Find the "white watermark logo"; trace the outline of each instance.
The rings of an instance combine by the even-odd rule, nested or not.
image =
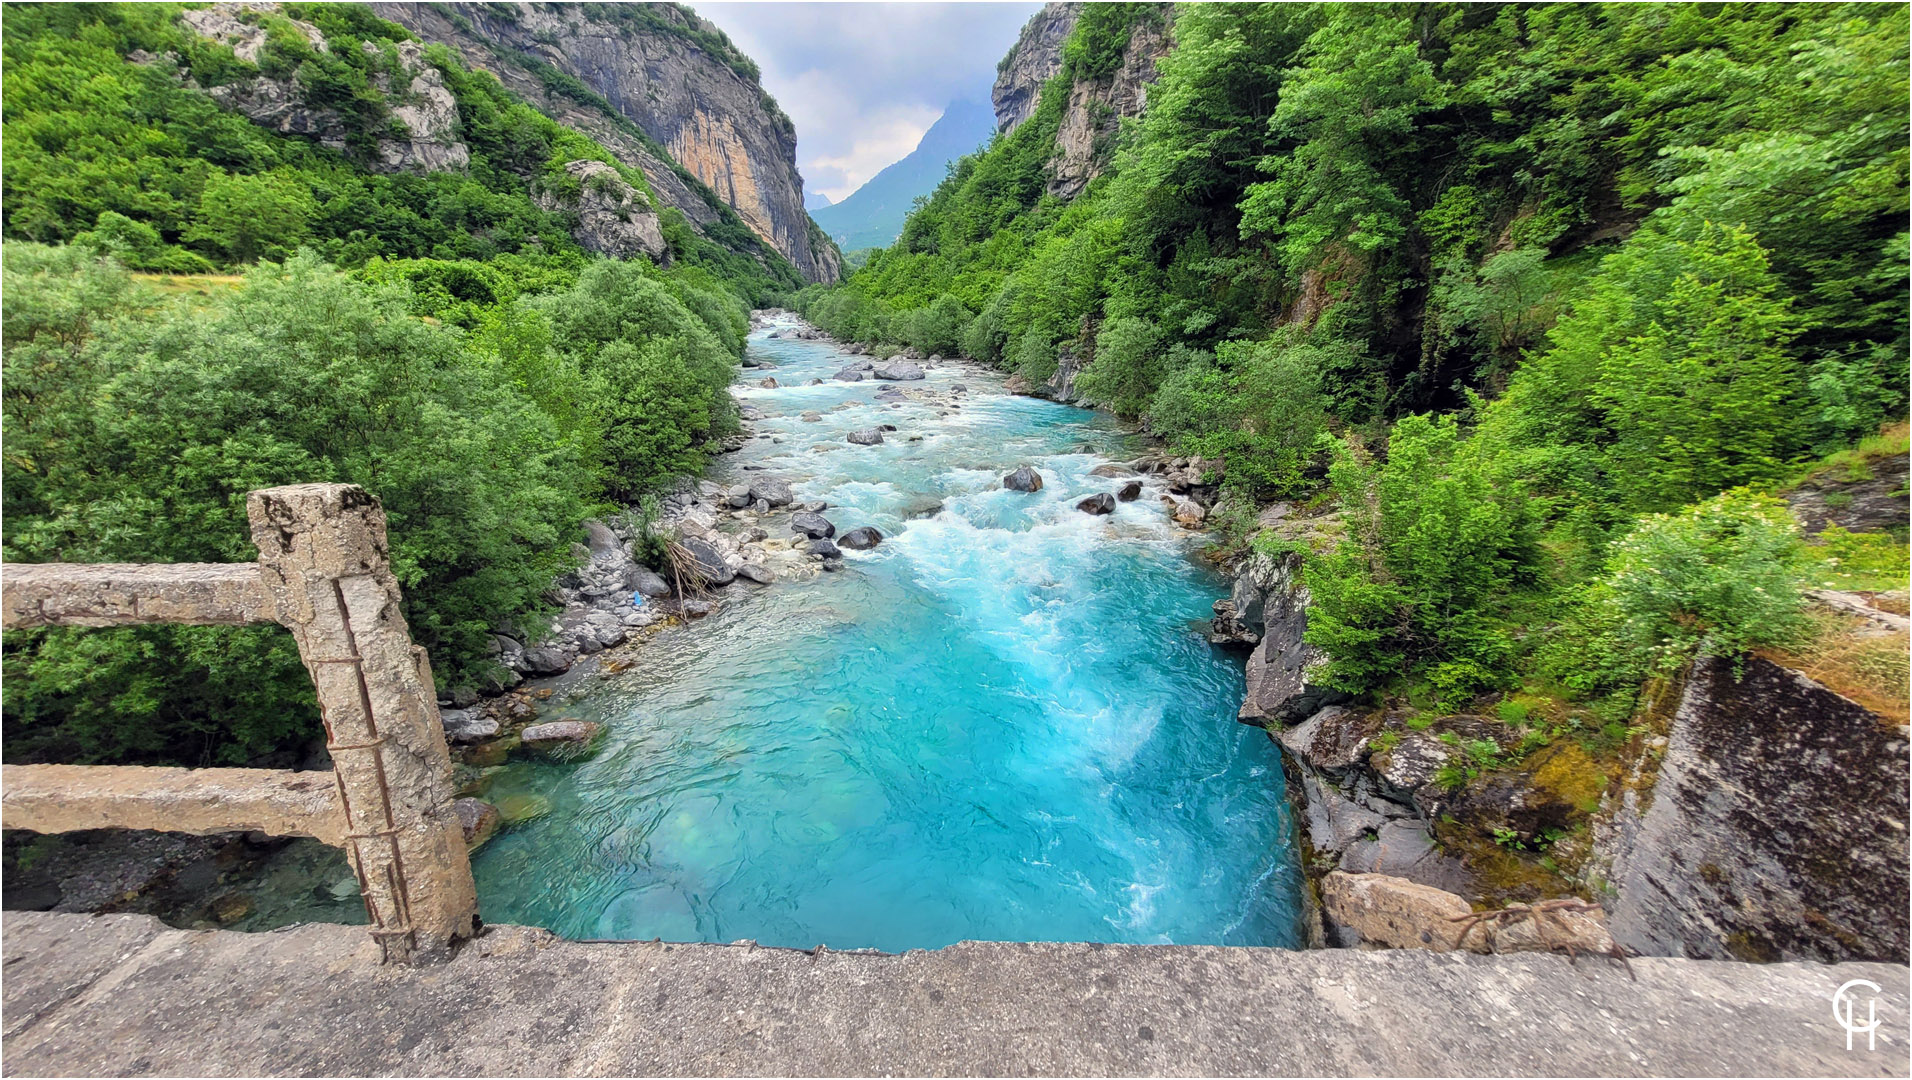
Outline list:
[[[1867,1036],[1868,1050],[1873,1050],[1877,1031],[1881,1023],[1876,1016],[1877,997],[1871,997],[1866,1000],[1866,1016],[1862,1022],[1856,1018],[1857,1002],[1850,992],[1856,987],[1868,988],[1875,996],[1881,991],[1880,986],[1867,980],[1855,979],[1842,984],[1832,997],[1834,1019],[1846,1030],[1848,1050],[1852,1050],[1854,1035],[1863,1033]]]

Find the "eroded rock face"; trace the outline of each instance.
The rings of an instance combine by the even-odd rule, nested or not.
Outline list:
[[[1077,197],[1110,161],[1120,120],[1142,114],[1147,86],[1154,81],[1157,61],[1171,49],[1169,27],[1150,21],[1134,27],[1120,65],[1110,75],[1097,79],[1079,79],[1075,82],[1057,134],[1055,157],[1051,161],[1048,192],[1066,200]]]
[[[1906,526],[1908,520],[1906,492],[1908,480],[1908,458],[1903,455],[1873,459],[1857,477],[1840,469],[1830,470],[1803,482],[1786,497],[1806,534],[1816,534],[1834,522],[1850,531],[1874,531]]]
[[[1062,48],[1079,18],[1081,5],[1077,3],[1049,3],[1025,25],[1014,48],[1002,67],[992,90],[992,102],[1000,132],[1008,133],[1035,113],[1042,87],[1060,68]]]
[[[1250,616],[1256,605],[1248,587],[1235,602],[1245,621],[1262,623],[1262,637],[1248,661],[1246,694],[1237,718],[1247,722],[1268,725],[1287,725],[1305,719],[1326,706],[1346,701],[1346,695],[1309,681],[1311,674],[1319,671],[1326,659],[1317,649],[1303,641],[1309,596],[1300,578],[1300,558],[1292,555],[1253,565],[1249,585],[1260,598],[1261,617],[1257,621]]]
[[[571,233],[582,248],[614,258],[626,259],[642,255],[664,264],[668,251],[658,216],[646,195],[624,180],[612,166],[596,160],[576,160],[565,163],[564,171],[580,183],[576,194],[541,190],[535,199],[543,210],[576,212],[579,221]]]
[[[626,164],[641,169],[659,198],[702,227],[722,221],[722,215],[625,126],[632,123],[664,148],[766,244],[789,260],[808,281],[833,282],[841,275],[840,255],[803,209],[802,180],[795,161],[795,129],[758,83],[692,39],[692,32],[716,33],[716,28],[685,8],[645,4],[645,16],[669,24],[659,29],[616,14],[615,8],[564,3],[442,4],[381,2],[370,5],[376,13],[459,52],[467,65],[494,73],[506,86],[561,122],[593,136]],[[553,91],[512,55],[529,57],[575,78],[604,99],[611,112]]]
[[[1620,943],[1643,954],[1752,960],[1903,960],[1908,952],[1907,731],[1792,670],[1749,656],[1739,679],[1728,661],[1707,658],[1693,664],[1655,776],[1649,759],[1628,783],[1612,823],[1596,834],[1596,858],[1610,859],[1612,933]]]
[[[387,99],[393,118],[403,127],[406,137],[381,136],[370,158],[360,155],[362,165],[375,172],[436,172],[462,170],[469,165],[469,149],[458,136],[459,116],[455,99],[437,68],[423,59],[423,46],[417,42],[393,42],[397,72],[379,72],[371,81]],[[255,124],[280,133],[305,137],[344,154],[354,152],[348,140],[352,128],[338,111],[310,105],[302,87],[295,78],[277,79],[262,75],[207,89],[208,95],[221,106],[244,115]],[[242,21],[246,10],[277,11],[277,3],[225,3],[182,13],[181,21],[201,37],[230,45],[239,59],[256,63],[268,42],[265,28]],[[323,33],[311,23],[290,20],[318,52],[328,49]],[[380,47],[368,42],[361,47],[376,54]]]
[[[1442,890],[1382,874],[1330,872],[1321,882],[1324,912],[1342,945],[1366,944],[1373,947],[1426,949],[1432,951],[1450,951],[1459,947],[1463,928],[1456,920],[1469,916],[1471,908],[1463,898]]]

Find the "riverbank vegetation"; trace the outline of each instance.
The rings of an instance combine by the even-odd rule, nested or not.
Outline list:
[[[479,687],[494,676],[492,631],[541,629],[552,579],[572,565],[579,523],[694,471],[737,424],[729,384],[755,302],[798,281],[788,264],[753,239],[747,252],[721,247],[663,209],[669,266],[591,257],[573,237],[577,215],[544,209],[534,192],[565,180],[564,161],[600,159],[642,193],[645,179],[595,142],[542,116],[437,47],[423,50],[456,99],[469,168],[429,173],[371,171],[362,145],[395,122],[375,79],[407,32],[355,5],[285,5],[284,14],[317,24],[330,47],[320,52],[280,14],[258,14],[271,37],[255,64],[182,28],[177,5],[22,5],[7,12],[4,306],[4,556],[7,561],[220,562],[252,559],[244,496],[259,487],[305,482],[358,482],[382,499],[412,635],[430,651],[441,688]],[[320,731],[308,679],[283,631],[161,626],[114,630],[9,631],[5,644],[5,753],[8,761],[233,764],[296,753]],[[215,103],[205,89],[261,74],[292,78],[358,125],[344,150],[268,131]]]
[[[1805,546],[1775,492],[1813,464],[1904,420],[1907,382],[1907,11],[1862,5],[1266,5],[1181,6],[1142,117],[1127,121],[1088,191],[1069,202],[1050,191],[1048,172],[1071,89],[1105,76],[1154,7],[1088,4],[1033,117],[956,166],[891,246],[834,289],[804,289],[791,303],[837,337],[988,360],[1041,384],[1066,353],[1084,363],[1076,389],[1216,465],[1237,504],[1291,497],[1339,508],[1342,539],[1306,552],[1311,641],[1330,655],[1329,681],[1356,694],[1405,691],[1451,709],[1483,692],[1520,690],[1589,705],[1611,725],[1626,720],[1641,682],[1694,654],[1801,645],[1813,629],[1798,599],[1828,540]],[[1873,584],[1905,586],[1902,559]]]

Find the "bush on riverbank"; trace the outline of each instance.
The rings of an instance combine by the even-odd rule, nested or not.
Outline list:
[[[358,482],[383,501],[412,635],[431,652],[441,687],[473,684],[488,670],[489,632],[498,625],[538,628],[552,577],[569,567],[578,522],[610,499],[654,488],[701,462],[701,446],[730,422],[728,382],[746,320],[741,301],[695,276],[678,277],[645,264],[597,262],[547,274],[540,296],[500,296],[510,278],[480,264],[386,262],[360,279],[306,254],[257,267],[229,295],[167,299],[146,291],[115,263],[83,250],[13,242],[4,248],[5,556],[8,561],[228,562],[252,559],[244,497],[253,488],[300,482]],[[9,632],[5,643],[7,758],[225,765],[298,744],[318,731],[310,686],[286,635],[279,631],[146,626],[140,629]]]

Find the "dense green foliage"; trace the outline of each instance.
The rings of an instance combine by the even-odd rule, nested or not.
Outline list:
[[[355,267],[374,257],[486,259],[502,254],[578,253],[572,212],[543,209],[536,196],[574,191],[578,182],[561,169],[566,161],[592,158],[612,165],[638,191],[650,191],[642,172],[623,166],[603,146],[519,102],[489,73],[466,70],[443,46],[426,47],[422,60],[437,70],[457,101],[460,136],[471,152],[467,170],[429,173],[367,171],[380,137],[402,129],[383,90],[402,69],[393,43],[411,38],[405,28],[376,18],[363,5],[287,4],[284,15],[255,14],[270,36],[255,65],[185,29],[176,4],[15,4],[4,23],[5,100],[4,235],[47,242],[132,233],[132,242],[109,248],[134,269],[190,271],[284,257],[304,243],[338,266]],[[731,217],[718,222],[712,236],[698,233],[675,209],[664,209],[665,235],[676,259],[709,268],[750,298],[799,283],[794,270]],[[291,81],[309,108],[336,115],[342,151],[265,130],[216,104],[203,88],[231,87],[258,76]],[[309,21],[324,33],[328,48],[318,52],[288,17]],[[136,49],[152,55],[145,63],[128,62]]]
[[[1031,119],[956,166],[888,248],[837,289],[800,292],[794,303],[835,335],[923,349],[956,340],[966,354],[1045,380],[1064,348],[1086,361],[1077,390],[1217,465],[1238,498],[1305,495],[1324,479],[1347,527],[1343,542],[1310,558],[1311,639],[1330,654],[1334,681],[1357,692],[1409,675],[1451,702],[1548,668],[1555,639],[1608,642],[1616,663],[1578,690],[1601,694],[1662,665],[1667,653],[1612,644],[1670,618],[1685,628],[1665,648],[1741,650],[1779,634],[1784,613],[1710,595],[1710,570],[1683,575],[1676,596],[1633,589],[1625,552],[1710,546],[1708,528],[1752,536],[1743,504],[1705,501],[1732,487],[1761,488],[1905,415],[1907,377],[1907,10],[1867,5],[1213,4],[1180,6],[1142,117],[1128,121],[1087,192],[1066,203],[1047,188],[1065,101],[1118,67],[1137,27],[1161,8],[1089,5]],[[1768,535],[1742,553],[1693,555],[1697,565],[1734,567],[1786,605],[1780,541]],[[1707,523],[1684,531],[1654,522],[1693,503]]]
[[[751,301],[797,283],[794,271],[742,228],[701,233],[673,209],[661,214],[672,265],[593,259],[574,241],[575,213],[544,210],[578,189],[565,161],[604,160],[642,192],[646,181],[594,142],[513,99],[489,73],[467,71],[438,46],[422,52],[455,96],[469,168],[430,174],[376,171],[378,139],[399,133],[386,91],[408,32],[356,5],[300,4],[245,16],[269,34],[256,65],[185,30],[178,5],[14,5],[4,24],[5,75],[4,554],[7,561],[243,561],[252,557],[243,503],[250,489],[297,482],[357,482],[382,500],[412,635],[430,651],[441,688],[476,686],[495,678],[492,632],[538,633],[548,621],[550,582],[570,565],[579,522],[691,473],[737,422],[726,388],[743,347]],[[283,631],[160,626],[9,633],[5,643],[5,747],[10,760],[231,764],[294,751],[318,732],[309,681]],[[269,132],[217,104],[207,91],[258,77],[291,81],[307,105],[336,116],[343,149]],[[229,266],[247,272],[181,291],[127,272],[204,273]],[[291,18],[318,26],[328,47],[319,50]]]

